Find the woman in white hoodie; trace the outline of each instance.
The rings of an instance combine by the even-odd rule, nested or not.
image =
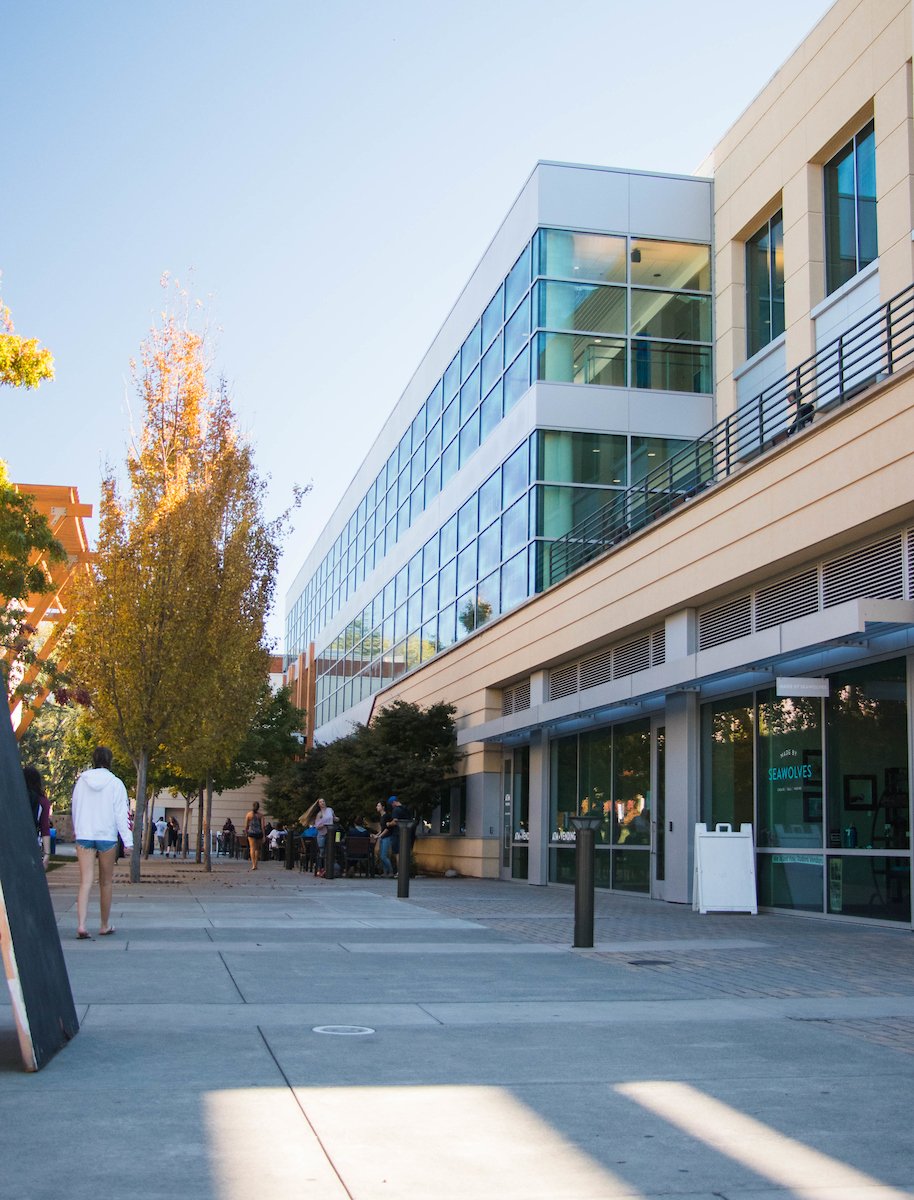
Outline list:
[[[77,779],[72,798],[72,817],[80,874],[80,882],[77,900],[77,939],[86,939],[90,936],[86,928],[87,911],[97,857],[100,895],[100,936],[107,936],[116,931],[109,921],[112,896],[113,874],[119,833],[126,851],[132,850],[133,838],[128,819],[127,792],[121,780],[111,772],[112,754],[108,747],[98,746],[93,753],[93,768],[84,772]]]

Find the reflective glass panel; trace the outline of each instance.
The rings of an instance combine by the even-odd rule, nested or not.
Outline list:
[[[458,532],[457,541],[458,548],[462,549],[475,537],[478,530],[478,506],[477,497],[474,493],[461,507],[458,514],[457,528]]]
[[[502,506],[507,508],[526,488],[528,480],[527,473],[527,447],[524,443],[503,463],[502,474],[503,489],[502,496]]]
[[[446,405],[449,400],[456,394],[459,388],[460,378],[460,357],[458,353],[446,369],[443,381],[444,390],[443,397],[443,403]]]
[[[442,563],[446,562],[456,554],[457,546],[457,517],[455,513],[443,526],[440,532],[440,558]]]
[[[427,621],[437,613],[438,609],[438,582],[437,577],[432,579],[424,585],[422,593],[422,617],[423,621]]]
[[[461,381],[465,380],[480,358],[481,348],[481,322],[478,321],[462,345],[460,354],[461,366]]]
[[[482,348],[488,347],[500,330],[503,322],[504,298],[504,287],[502,284],[482,315]]]
[[[459,404],[457,399],[453,399],[446,407],[443,416],[441,425],[442,435],[442,441],[446,446],[456,434],[459,427]]]
[[[581,521],[595,514],[609,502],[611,494],[596,488],[586,489],[570,487],[540,486],[535,489],[537,500],[536,535],[548,538],[557,538],[562,536]]]
[[[644,285],[673,290],[693,290],[710,291],[711,282],[710,265],[710,249],[709,245],[660,241],[644,239],[631,239],[631,284]]]
[[[670,293],[644,291],[632,289],[632,332],[644,334],[657,338],[693,341],[711,341],[711,298]]]
[[[500,587],[499,574],[497,570],[485,578],[481,580],[477,589],[476,623],[477,629],[499,614],[501,610],[500,603]]]
[[[501,593],[502,611],[506,611],[526,598],[527,592],[527,557],[525,549],[503,565],[501,572]]]
[[[425,483],[425,488],[426,504],[430,504],[434,497],[439,493],[441,485],[441,471],[440,462],[436,461],[426,476]]]
[[[485,576],[492,572],[501,560],[501,547],[500,524],[497,520],[480,534],[478,540],[478,571],[480,576]]]
[[[464,465],[479,446],[479,414],[477,410],[461,429],[459,441],[460,445],[460,466]]]
[[[485,527],[501,512],[501,473],[498,469],[482,486],[479,491],[479,521],[480,527]]]
[[[757,713],[758,779],[758,846],[800,847],[821,850],[823,845],[822,700],[814,697],[777,697],[772,688],[758,694]]]
[[[507,558],[526,543],[528,539],[528,509],[526,496],[522,496],[502,515],[502,557]]]
[[[502,412],[502,385],[500,380],[482,402],[480,413],[480,440],[484,441],[489,434],[501,420]]]
[[[753,823],[754,788],[754,704],[751,694],[711,702],[703,705],[701,711],[702,737],[702,803],[701,818],[712,830],[718,822],[730,823],[737,830],[742,823]]]
[[[746,243],[747,343],[747,354],[751,356],[784,332],[783,217],[779,211]]]
[[[609,485],[624,485],[627,481],[627,440],[624,435],[595,434],[561,431],[540,431],[538,435],[539,451],[538,478],[551,482]]]
[[[431,579],[436,572],[439,564],[438,549],[438,535],[436,534],[424,545],[422,555],[422,574],[423,582]]]
[[[633,386],[640,388],[697,393],[710,393],[712,389],[711,372],[711,348],[706,346],[696,346],[673,342],[657,342],[639,338],[632,341],[631,353],[632,365],[631,369]]]
[[[637,483],[681,451],[689,443],[683,439],[669,438],[639,437],[631,438],[632,454],[632,484]]]
[[[525,298],[524,302],[506,324],[504,339],[505,343],[505,361],[511,361],[525,343],[528,337],[530,329],[530,305],[529,298]]]
[[[505,373],[503,384],[503,400],[505,415],[516,404],[529,388],[529,365],[530,361],[529,346],[526,346],[522,352]]]
[[[432,426],[427,435],[425,442],[425,447],[426,469],[430,468],[432,464],[440,454],[441,438],[441,422],[437,421]]]
[[[500,376],[503,365],[503,338],[500,333],[486,352],[482,360],[481,373],[481,387],[483,392],[487,391]]]
[[[442,382],[435,385],[426,402],[427,408],[427,421],[430,426],[440,414],[442,409]]]
[[[872,121],[824,167],[827,292],[831,293],[851,278],[876,257],[878,252],[876,218],[875,167],[875,149],[874,126]]]
[[[534,291],[536,323],[541,327],[558,330],[575,330],[624,334],[626,330],[626,289],[619,287],[601,287],[593,285],[553,282],[539,282]]]
[[[441,462],[441,487],[444,488],[450,480],[456,474],[458,467],[458,443],[455,437],[445,449],[442,455]]]
[[[477,548],[475,539],[469,546],[459,552],[457,559],[457,591],[461,593],[471,587],[477,579],[476,553]]]
[[[528,244],[510,272],[505,282],[505,314],[511,314],[528,288],[530,281],[531,252]]]
[[[626,238],[605,235],[582,233],[563,230],[546,229],[540,231],[539,244],[539,274],[562,278],[595,280],[624,283],[626,279]]]
[[[439,576],[439,601],[442,606],[454,599],[457,593],[456,578],[456,559],[451,559],[446,565],[441,568]]]
[[[456,604],[452,602],[439,614],[438,623],[438,639],[439,647],[443,649],[453,644],[456,639]]]
[[[477,599],[475,587],[468,592],[460,596],[457,602],[457,636],[458,640],[473,632],[476,627],[477,611]]]
[[[470,377],[460,390],[460,419],[461,425],[478,405],[480,396],[480,372],[478,368],[472,372]]]
[[[537,337],[537,378],[541,380],[609,386],[626,386],[626,342],[621,339],[596,337],[592,335],[575,334],[539,333]]]

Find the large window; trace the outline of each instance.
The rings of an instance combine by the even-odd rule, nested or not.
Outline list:
[[[747,322],[747,352],[750,357],[783,333],[785,328],[784,297],[783,216],[779,210],[746,244]]]
[[[825,193],[826,271],[827,293],[833,292],[876,258],[878,254],[876,212],[875,143],[874,125],[871,121],[824,168]]]

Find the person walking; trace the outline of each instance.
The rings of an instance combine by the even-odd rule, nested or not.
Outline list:
[[[264,826],[261,814],[259,801],[254,801],[252,808],[246,815],[244,830],[248,840],[251,864],[250,870],[256,870],[261,856],[264,833]]]
[[[39,771],[34,766],[27,766],[22,770],[31,809],[42,854],[42,863],[45,871],[48,870],[51,848],[50,817],[50,806]]]
[[[133,836],[128,817],[127,793],[123,783],[111,770],[112,754],[109,748],[99,745],[93,752],[91,769],[84,771],[77,780],[73,792],[71,809],[80,878],[77,900],[77,940],[91,937],[86,928],[89,898],[94,878],[97,859],[100,900],[100,936],[112,935],[116,930],[110,923],[114,868],[118,834],[122,839],[126,853],[133,849]]]

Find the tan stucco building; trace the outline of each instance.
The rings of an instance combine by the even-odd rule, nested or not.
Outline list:
[[[289,593],[288,650],[299,688],[311,698],[312,735],[324,741],[393,699],[452,702],[457,708],[463,767],[419,853],[429,866],[544,885],[573,879],[573,813],[597,812],[597,884],[678,903],[692,900],[695,823],[752,824],[759,904],[804,913],[911,924],[910,766],[914,705],[914,157],[910,2],[839,0],[720,142],[694,179],[539,164]],[[484,407],[500,386],[499,418]],[[525,537],[515,536],[523,502]]]

